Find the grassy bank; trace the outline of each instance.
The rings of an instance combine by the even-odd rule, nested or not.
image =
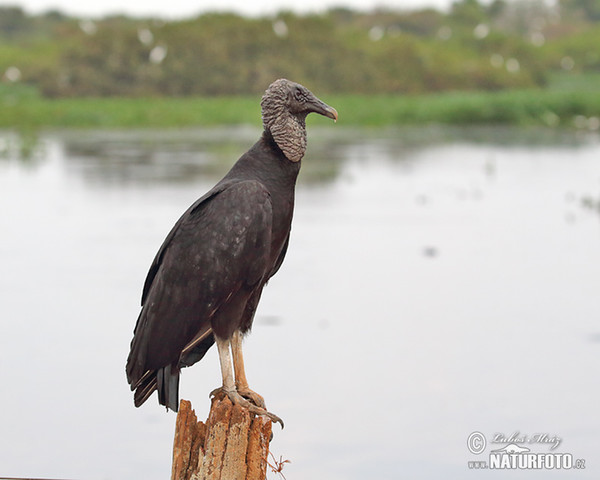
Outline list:
[[[340,115],[340,124],[354,126],[378,126],[437,123],[444,124],[494,124],[572,126],[592,117],[600,117],[600,92],[593,90],[550,89],[494,92],[456,92],[418,96],[375,95],[371,96],[323,96],[326,102],[336,107]],[[25,88],[16,89],[5,86],[0,91],[0,128],[36,129],[50,127],[109,128],[144,127],[163,128],[243,124],[260,125],[259,97],[163,98],[92,98],[46,99]],[[310,123],[327,123],[327,119],[319,119],[312,117]]]

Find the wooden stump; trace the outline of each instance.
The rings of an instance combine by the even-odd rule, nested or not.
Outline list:
[[[206,424],[198,421],[189,401],[181,400],[176,422],[173,452],[172,480],[265,480],[272,424],[269,418],[252,415],[240,405],[233,405],[225,395],[220,394],[213,398],[210,412]]]

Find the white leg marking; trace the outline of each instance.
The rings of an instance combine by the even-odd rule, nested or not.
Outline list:
[[[216,337],[215,338],[218,350],[223,382],[223,387],[224,391],[229,392],[235,391],[235,387],[229,345],[230,347],[230,340],[223,340]]]

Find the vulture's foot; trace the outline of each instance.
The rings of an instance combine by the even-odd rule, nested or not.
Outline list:
[[[223,387],[219,387],[211,392],[210,396],[212,397],[221,392],[227,395],[231,402],[247,409],[251,413],[258,415],[266,416],[273,422],[280,423],[282,430],[284,427],[284,423],[282,419],[276,415],[268,411],[264,408],[256,405],[235,390],[227,391]],[[259,395],[248,389],[249,391],[244,390],[244,395],[248,393],[248,391],[252,393],[252,401],[256,398],[260,399],[260,400],[264,406],[264,399]]]
[[[250,401],[258,407],[266,410],[266,405],[263,397],[246,386],[245,388],[236,388],[237,392],[243,397]]]

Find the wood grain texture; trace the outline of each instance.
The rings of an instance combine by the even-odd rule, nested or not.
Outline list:
[[[181,400],[176,425],[173,448],[173,463],[171,480],[266,480],[267,461],[272,425],[269,418],[252,415],[244,408],[238,405],[233,405],[225,395],[218,394],[213,398],[210,412],[206,423],[198,421],[190,402],[186,400]]]

